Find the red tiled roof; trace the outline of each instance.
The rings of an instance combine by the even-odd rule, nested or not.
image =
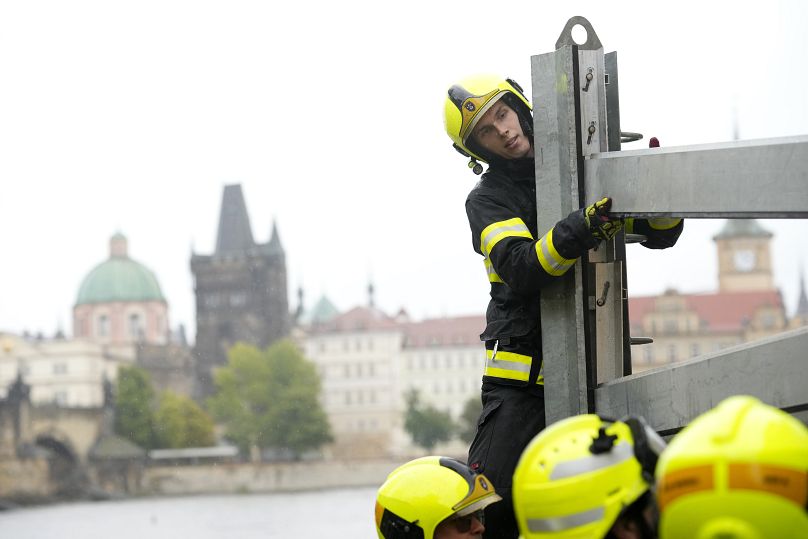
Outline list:
[[[735,331],[743,328],[745,321],[752,319],[754,312],[759,308],[769,306],[783,309],[783,303],[779,291],[770,291],[742,292],[731,292],[707,294],[676,294],[678,298],[683,299],[687,310],[695,311],[699,318],[709,331]],[[629,298],[629,312],[632,328],[639,326],[644,317],[654,311],[657,300],[662,296]]]
[[[313,328],[315,332],[336,332],[359,331],[382,330],[395,328],[399,325],[397,321],[380,310],[375,308],[359,306],[337,316]]]
[[[406,340],[405,347],[447,346],[452,345],[472,345],[481,343],[479,336],[485,328],[486,322],[485,316],[480,315],[465,316],[424,320],[420,322],[411,322],[403,325]]]

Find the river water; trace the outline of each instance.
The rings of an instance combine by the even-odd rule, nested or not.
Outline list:
[[[0,513],[0,538],[29,539],[78,538],[83,539],[239,539],[268,538],[307,539],[340,538],[351,539],[376,538],[373,516],[376,488],[353,488],[296,493],[288,493],[136,499],[120,501],[84,502],[13,510]]]

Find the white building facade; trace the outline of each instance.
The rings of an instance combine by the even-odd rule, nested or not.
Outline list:
[[[343,458],[403,457],[422,454],[424,450],[414,446],[404,428],[407,394],[412,388],[419,392],[420,402],[449,413],[456,421],[470,398],[479,399],[485,349],[477,336],[484,326],[484,317],[450,318],[412,322],[404,315],[391,317],[372,307],[359,307],[307,328],[301,339],[306,357],[315,363],[321,378],[321,400],[331,425],[335,441],[332,447],[333,455]],[[466,442],[454,441],[438,449],[446,453],[464,454],[467,448]]]
[[[5,398],[7,390],[19,375],[30,388],[30,398],[33,405],[50,404],[71,408],[100,408],[104,401],[104,380],[115,381],[119,366],[133,363],[135,359],[134,346],[110,347],[84,340],[74,340],[56,339],[52,340],[32,339],[6,334],[0,336],[0,398]]]

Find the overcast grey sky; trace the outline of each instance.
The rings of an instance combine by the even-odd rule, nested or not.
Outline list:
[[[804,2],[678,2],[667,6],[646,2],[464,2],[302,1],[298,2],[154,0],[126,2],[102,0],[4,2],[0,11],[0,176],[4,184],[0,204],[0,331],[54,331],[58,324],[72,334],[71,310],[82,278],[108,255],[108,238],[118,230],[128,236],[130,255],[155,271],[170,305],[171,324],[184,323],[194,335],[194,305],[189,260],[192,247],[199,253],[212,253],[223,185],[242,183],[256,240],[267,242],[274,218],[287,254],[291,308],[298,285],[304,287],[308,306],[325,292],[341,310],[366,302],[367,279],[375,281],[377,305],[391,312],[403,306],[415,317],[483,313],[487,300],[487,282],[480,257],[473,252],[463,202],[475,180],[443,132],[442,107],[446,88],[457,79],[474,72],[494,72],[515,78],[530,92],[530,56],[550,51],[569,16],[588,17],[607,51],[619,51],[622,129],[659,137],[664,147],[731,140],[736,115],[742,140],[808,133],[808,8]],[[712,238],[723,222],[689,220],[678,246],[658,254],[633,245],[629,251],[629,292],[633,295],[657,294],[670,287],[689,293],[715,290],[717,269]],[[773,245],[775,277],[790,313],[796,303],[799,265],[808,266],[808,222],[766,220],[762,225],[776,234]],[[641,141],[625,149],[646,147]]]

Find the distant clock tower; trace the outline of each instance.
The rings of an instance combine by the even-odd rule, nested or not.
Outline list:
[[[772,234],[761,227],[756,219],[729,219],[722,230],[713,238],[717,245],[718,254],[719,282],[719,291],[724,292],[753,291],[769,291],[774,289],[770,251],[770,245]]]

